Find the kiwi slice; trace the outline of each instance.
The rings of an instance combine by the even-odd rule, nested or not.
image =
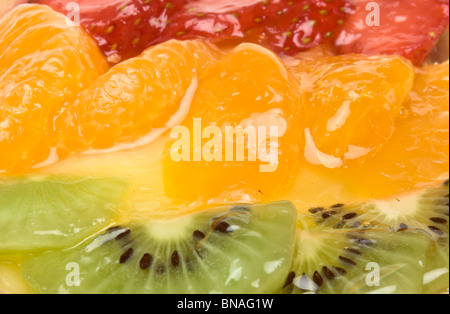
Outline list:
[[[295,241],[296,223],[296,209],[289,201],[265,205],[239,206],[213,209],[184,216],[169,220],[136,221],[126,226],[118,226],[111,228],[93,240],[78,247],[63,251],[55,251],[33,256],[25,260],[23,272],[25,277],[34,289],[41,293],[126,294],[200,293],[274,293],[280,290],[290,269]]]
[[[124,202],[128,189],[128,185],[124,180],[117,178],[80,178],[69,176],[43,175],[0,180],[0,254],[8,254],[40,251],[65,248],[75,245],[87,237],[113,224],[125,206]]]
[[[284,292],[307,293],[359,294],[368,293],[397,293],[401,294],[436,293],[448,288],[449,251],[448,238],[448,181],[443,185],[396,198],[392,201],[376,201],[364,204],[337,204],[327,208],[318,207],[310,209],[310,215],[299,216],[297,241],[292,270],[287,279]]]
[[[429,250],[426,262],[426,271],[423,279],[424,293],[437,293],[449,288],[449,180],[439,186],[398,196],[390,200],[381,200],[363,204],[337,204],[327,208],[313,208],[309,211],[314,214],[316,223],[335,229],[355,228],[366,230],[375,228],[401,232],[417,230],[423,231],[434,240]]]
[[[286,292],[299,293],[340,294],[417,294],[422,292],[422,281],[425,271],[424,266],[431,240],[423,232],[413,231],[397,233],[380,230],[324,230],[320,228],[312,229],[299,229],[292,271],[285,286]]]

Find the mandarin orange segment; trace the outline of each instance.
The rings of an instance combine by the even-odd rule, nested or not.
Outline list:
[[[410,97],[396,121],[396,128],[391,138],[374,157],[368,158],[365,163],[352,165],[346,168],[328,169],[324,167],[311,166],[304,167],[295,188],[287,196],[302,208],[319,204],[331,204],[338,202],[358,202],[362,200],[383,198],[417,189],[429,187],[448,179],[449,171],[449,62],[441,64],[428,66],[416,70],[416,75],[413,89],[410,93]],[[311,186],[304,187],[305,182],[311,182]]]
[[[99,150],[112,148],[119,144],[130,144],[142,138],[153,130],[165,128],[173,115],[183,116],[186,110],[183,106],[192,97],[204,68],[215,61],[222,53],[209,44],[198,41],[189,41],[183,42],[171,41],[144,51],[140,56],[121,63],[114,67],[85,90],[70,104],[65,112],[57,119],[56,126],[61,131],[59,153],[63,155],[72,151]]]
[[[448,179],[449,167],[449,62],[433,65],[418,69],[414,87],[410,95],[410,99],[403,113],[399,118],[397,122],[396,130],[390,142],[372,159],[368,162],[364,169],[355,169],[353,175],[357,178],[370,178],[368,188],[374,192],[379,190],[379,194],[392,194],[413,188],[419,188]]]
[[[227,56],[208,71],[200,83],[191,106],[191,113],[183,125],[187,131],[189,138],[175,134],[175,140],[168,145],[168,154],[164,160],[164,178],[167,195],[176,199],[195,200],[202,197],[205,202],[212,199],[221,202],[267,200],[276,199],[282,189],[286,189],[288,184],[297,171],[301,144],[301,137],[296,130],[301,123],[303,101],[297,84],[280,59],[270,51],[254,44],[242,44],[230,52]],[[270,126],[277,130],[278,136],[270,131]]]
[[[446,119],[446,115],[448,115],[449,105],[449,61],[439,64],[431,65],[416,69],[417,74],[415,80],[414,87],[410,95],[410,100],[407,105],[408,111],[415,117],[433,118],[445,123],[443,126],[448,126],[448,119]]]
[[[305,154],[307,161],[315,165],[322,165],[328,168],[346,167],[353,163],[360,163],[373,156],[390,140],[395,129],[395,123],[407,99],[413,84],[414,76],[414,69],[408,60],[397,57],[368,57],[356,55],[306,59],[292,69],[299,80],[307,98],[307,126],[304,130],[306,139]]]
[[[53,117],[68,102],[100,75],[108,70],[108,64],[93,40],[79,27],[66,22],[65,16],[55,12],[48,7],[36,5],[22,5],[13,10],[0,20],[0,94],[0,172],[9,171],[21,172],[46,160],[49,156],[52,143]]]

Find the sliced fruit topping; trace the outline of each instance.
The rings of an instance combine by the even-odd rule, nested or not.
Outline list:
[[[173,38],[184,39],[207,38],[219,43],[253,42],[261,44],[274,51],[289,54],[294,54],[330,40],[335,35],[350,11],[351,6],[350,1],[342,0],[304,0],[298,1],[276,0],[264,1],[256,0],[238,0],[222,2],[207,0],[196,0],[187,2],[184,8],[172,16],[171,21],[158,40],[160,42]]]
[[[336,204],[328,208],[322,207],[310,208],[310,215],[304,215],[299,218],[299,229],[296,255],[294,259],[293,275],[291,275],[287,290],[301,292],[337,293],[439,293],[448,287],[449,263],[448,251],[449,246],[448,239],[449,189],[447,181],[441,186],[410,194],[398,196],[390,200],[381,200],[359,204]]]
[[[390,141],[372,158],[367,160],[364,165],[347,169],[338,173],[337,177],[341,178],[345,177],[351,183],[351,189],[360,196],[374,198],[371,194],[363,195],[364,191],[368,191],[378,198],[395,194],[401,194],[409,190],[428,186],[448,178],[449,166],[449,66],[447,62],[442,64],[432,65],[418,69],[413,89],[410,94],[410,100],[405,104],[404,109],[396,122],[396,129]]]
[[[358,205],[346,205],[338,204],[328,209],[311,209],[315,214],[316,222],[336,229],[356,228],[365,229],[390,230],[398,232],[419,231],[427,234],[429,238],[433,240],[428,250],[423,281],[423,293],[439,293],[448,288],[449,276],[449,190],[448,180],[440,186],[422,191],[414,192],[398,196],[389,200],[380,200]]]
[[[88,88],[81,92],[78,96],[56,120],[56,127],[60,133],[59,154],[63,156],[73,151],[97,150],[113,148],[127,148],[126,144],[131,144],[139,140],[145,144],[147,140],[155,138],[155,132],[163,131],[182,122],[189,111],[192,99],[197,89],[200,76],[206,66],[215,62],[220,52],[208,44],[197,41],[189,41],[183,42],[171,41],[149,49],[138,57],[127,60],[114,67],[107,73],[98,79]],[[125,144],[118,147],[116,145]]]
[[[72,246],[112,224],[116,223],[127,210],[125,199],[128,192],[128,184],[120,178],[79,178],[67,176],[36,176],[25,178],[0,180],[0,254],[32,252],[44,251],[50,249],[60,249]]]
[[[413,85],[414,77],[414,69],[407,60],[399,57],[368,57],[360,55],[350,55],[335,57],[313,58],[305,59],[291,69],[299,80],[305,92],[307,108],[306,113],[307,128],[304,129],[306,140],[304,155],[308,162],[315,165],[322,165],[328,168],[346,167],[352,163],[361,163],[373,156],[390,140],[395,130],[395,122],[406,102]]]
[[[24,276],[37,291],[43,293],[199,293],[275,293],[281,289],[290,267],[295,237],[296,210],[290,203],[283,202],[266,205],[242,206],[214,209],[171,220],[159,221],[136,221],[127,226],[119,226],[112,228],[89,243],[63,252],[50,252],[32,257],[24,262]],[[67,272],[66,267],[68,263],[77,264],[80,272],[78,285],[68,286],[66,282]]]
[[[286,186],[298,168],[300,147],[302,138],[297,129],[302,122],[303,101],[297,84],[279,58],[273,52],[254,44],[241,44],[215,65],[208,70],[199,85],[196,95],[193,100],[190,114],[182,125],[183,129],[177,134],[180,129],[175,130],[175,140],[169,143],[167,156],[164,160],[164,171],[166,192],[172,197],[196,201],[201,195],[206,201],[212,198],[220,198],[219,203],[229,202],[258,201],[261,195],[264,203],[279,200],[277,196]]]
[[[53,122],[52,116],[61,109],[65,103],[71,101],[80,91],[88,86],[99,76],[108,70],[107,62],[94,41],[79,27],[72,24],[67,24],[64,16],[44,6],[34,5],[20,5],[0,19],[0,29],[4,30],[0,33],[0,152],[0,173],[6,171],[23,171],[47,160],[51,154]]]
[[[301,226],[298,235],[297,246],[292,271],[284,291],[294,293],[349,294],[417,294],[422,292],[422,282],[425,271],[424,262],[427,258],[427,254],[430,244],[430,239],[421,232],[413,232],[397,233],[377,231],[361,231],[357,229],[339,231],[323,230],[317,227],[312,229]]]
[[[308,49],[322,43],[332,41],[352,8],[350,0],[304,0],[298,1],[276,0],[264,1],[256,0],[236,0],[224,2],[208,0],[158,0],[154,1],[134,0],[117,0],[113,1],[97,0],[79,0],[75,2],[79,7],[74,13],[73,1],[65,0],[33,0],[33,2],[50,5],[54,9],[67,15],[79,14],[80,23],[97,41],[111,63],[116,63],[137,55],[151,45],[164,42],[171,39],[189,39],[206,38],[218,43],[237,43],[245,41],[259,43],[277,52],[291,54]]]
[[[111,63],[116,63],[138,55],[144,50],[148,48],[166,26],[172,13],[177,11],[186,1],[182,0],[97,0],[78,0],[74,2],[73,0],[33,0],[33,2],[49,5],[54,9],[68,16],[78,15],[80,25],[96,39],[101,49],[108,58]],[[78,6],[74,8],[74,3]]]
[[[408,58],[416,65],[421,64],[432,50],[440,36],[447,29],[449,22],[449,5],[448,0],[431,0],[427,1],[419,0],[402,1],[380,0],[375,2],[370,0],[356,0],[355,13],[351,15],[345,23],[343,29],[336,42],[337,47],[341,53],[362,53],[372,55],[382,54],[395,55],[401,55]]]

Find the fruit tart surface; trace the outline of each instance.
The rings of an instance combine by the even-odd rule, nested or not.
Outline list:
[[[449,290],[449,120],[448,1],[442,0],[296,0],[238,0],[226,1],[204,0],[38,0],[28,1],[0,0],[0,293],[181,294],[223,293],[228,294],[434,294]]]

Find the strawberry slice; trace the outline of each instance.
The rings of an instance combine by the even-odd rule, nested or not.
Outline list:
[[[267,37],[267,41],[271,49],[277,52],[283,51],[287,54],[295,54],[336,38],[338,32],[349,14],[354,11],[350,1],[336,0],[331,0],[315,1],[305,0],[303,1],[288,1],[288,6],[279,19],[269,22],[265,29],[264,33]],[[264,43],[263,39],[259,42]]]
[[[74,3],[78,5],[79,9],[80,25],[84,27],[97,41],[101,49],[105,54],[110,62],[114,64],[137,55],[151,45],[165,28],[171,14],[175,12],[185,4],[186,0],[33,0],[33,2],[48,5],[54,9],[70,17],[74,15]]]
[[[240,0],[225,1],[205,0],[191,0],[185,5],[184,9],[173,15],[169,24],[157,42],[161,42],[174,38],[183,39],[206,38],[218,43],[236,43],[244,41],[259,43],[277,52],[283,52],[289,54],[294,54],[322,43],[332,38],[351,10],[351,4],[349,0]]]
[[[449,22],[449,0],[354,0],[356,5],[355,12],[347,21],[336,42],[339,53],[361,53],[370,55],[381,54],[392,54],[401,55],[409,59],[416,65],[420,65],[430,53],[440,36],[447,29]],[[379,8],[379,17],[375,16]],[[373,7],[374,2],[378,7]]]

